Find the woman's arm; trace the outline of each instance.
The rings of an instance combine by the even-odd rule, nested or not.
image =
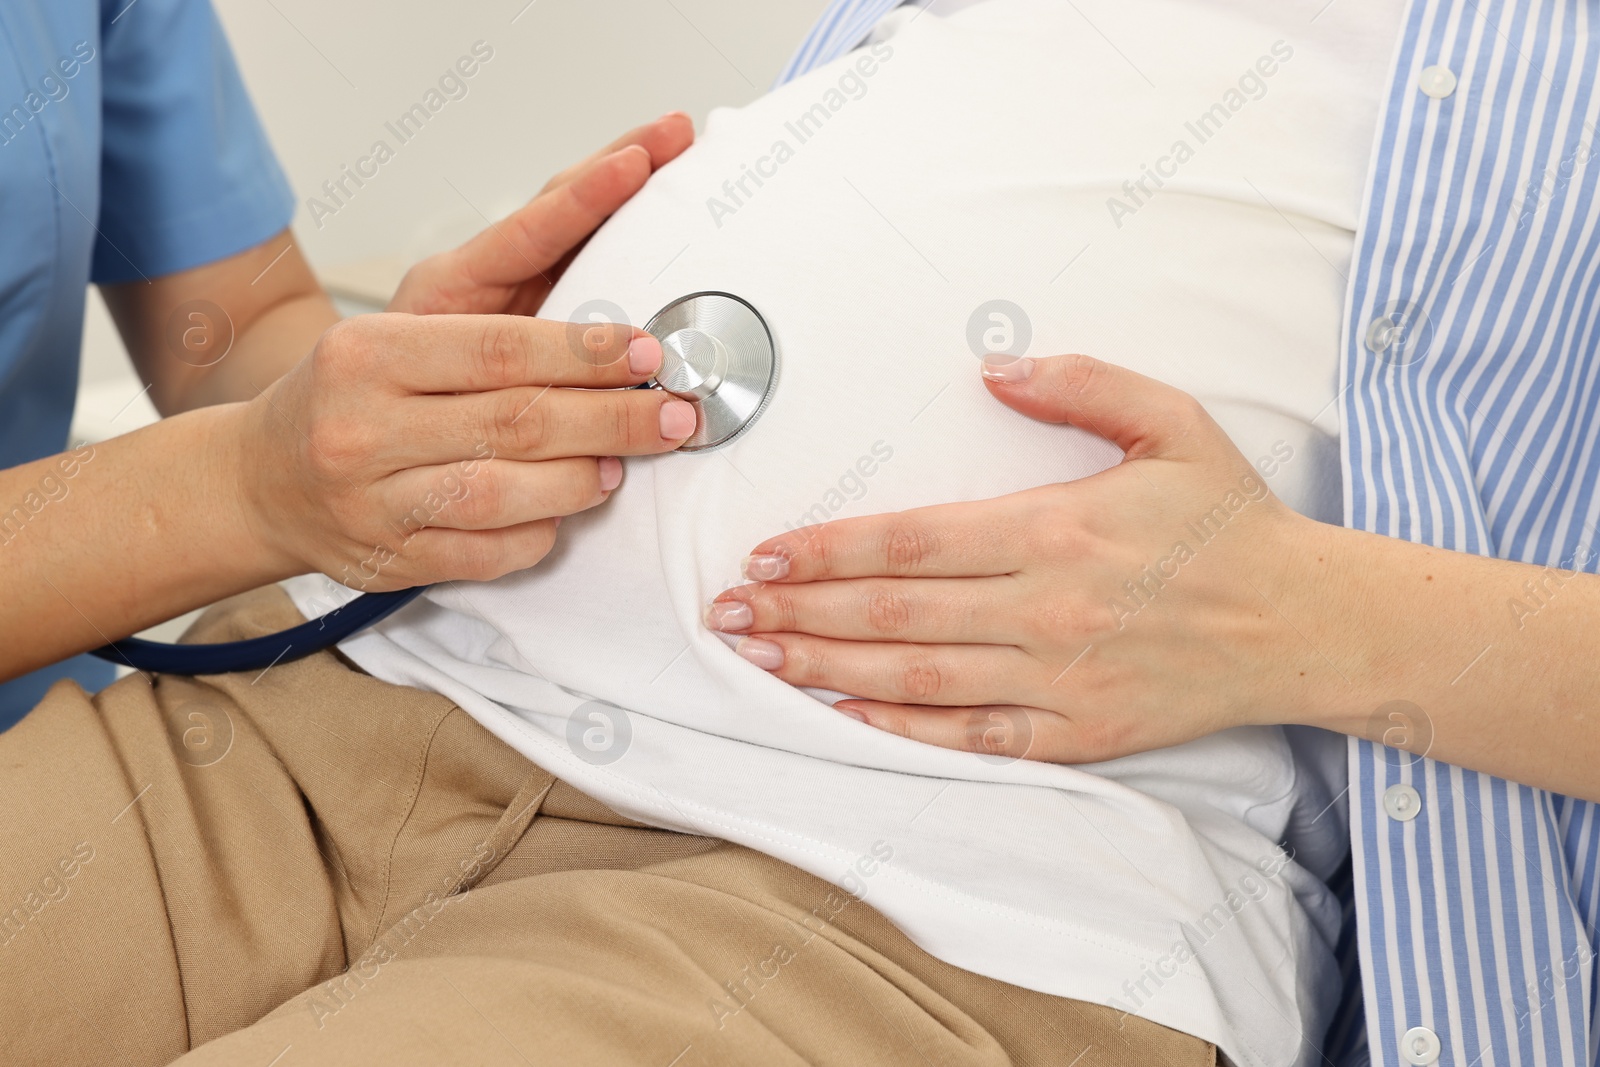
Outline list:
[[[1584,799],[1600,801],[1600,576],[1580,570],[1593,560],[1566,560],[1561,567],[1543,567],[1454,552],[1298,519],[1317,528],[1330,568],[1325,601],[1309,601],[1302,619],[1310,640],[1322,640],[1350,683],[1306,693],[1299,721],[1382,742],[1439,760]]]
[[[255,247],[221,261],[152,280],[106,286],[101,290],[127,349],[158,410],[164,416],[209,405],[252,399],[302,359],[339,315],[306,262],[291,231],[285,230]],[[491,227],[463,247],[432,258],[409,271],[388,310],[415,313],[535,314],[557,276],[562,256],[610,215],[616,190],[595,185],[592,170],[600,161],[628,149],[643,153],[650,171],[677,156],[694,138],[688,116],[675,112],[633,130],[551,179],[540,192],[543,212],[521,211]],[[552,226],[552,206],[565,223]]]
[[[601,503],[621,478],[617,457],[675,449],[683,402],[654,391],[621,390],[649,378],[659,364],[660,345],[630,326],[593,326],[577,337],[569,325],[496,312],[532,310],[542,301],[567,254],[693,139],[688,120],[675,114],[640,128],[551,182],[533,202],[459,249],[433,258],[408,273],[392,306],[410,313],[360,317],[311,334],[329,316],[325,298],[265,299],[222,285],[240,301],[260,301],[239,338],[254,349],[232,352],[203,375],[159,369],[168,358],[154,324],[163,317],[156,296],[128,297],[120,316],[151,380],[163,381],[162,406],[194,409],[129,435],[2,472],[0,479],[0,681],[221,598],[293,574],[317,570],[361,588],[394,589],[454,578],[487,578],[532,565],[553,545],[556,518]],[[217,403],[242,391],[253,400]]]
[[[6,594],[0,613],[0,680],[12,678],[64,657],[99,646],[212,601],[286,576],[280,559],[257,542],[238,490],[246,451],[240,430],[242,405],[227,405],[176,416],[124,436],[0,472],[0,569]]]
[[[153,280],[105,286],[102,292],[137,371],[150,388],[151,401],[163,416],[204,406],[251,399],[305,357],[323,331],[338,320],[338,314],[305,261],[290,231],[286,230],[254,248],[217,262]]]
[[[1305,723],[1368,738],[1524,783],[1600,801],[1600,587],[1600,578],[1451,552],[1313,522],[1281,504],[1197,401],[1176,390],[1118,367],[1076,355],[985,368],[993,395],[1026,415],[1100,432],[1124,450],[1125,461],[1098,476],[988,500],[836,522],[791,532],[756,546],[745,572],[758,583],[719,594],[707,615],[713,628],[747,635],[738,651],[787,681],[860,695],[837,708],[878,728],[938,745],[1062,762],[1091,762],[1178,743],[1235,725]],[[1194,532],[1201,516],[1214,516],[1202,537]]]

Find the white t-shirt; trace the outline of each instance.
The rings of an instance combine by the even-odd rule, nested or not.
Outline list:
[[[1353,233],[1401,0],[1344,0],[1317,17],[1274,1],[989,0],[951,15],[896,13],[888,37],[741,108],[714,112],[696,145],[650,180],[574,261],[541,313],[560,320],[609,301],[638,323],[684,292],[725,289],[763,312],[782,355],[779,385],[761,421],[726,449],[627,461],[625,482],[606,505],[565,521],[558,549],[535,569],[489,584],[447,584],[343,650],[377,677],[443,692],[532,760],[625,814],[654,824],[726,838],[777,856],[863,896],[934,956],[1020,986],[1115,1006],[1211,1041],[1239,1065],[1310,1064],[1339,989],[1332,956],[1339,911],[1322,881],[1344,850],[1337,742],[1311,759],[1312,738],[1278,728],[1239,728],[1172,748],[1085,767],[1009,762],[917,744],[861,725],[744,661],[700,622],[705,604],[738,579],[740,559],[766,536],[810,521],[989,497],[1104,470],[1120,454],[1088,432],[1031,421],[994,401],[981,385],[975,350],[1015,346],[1035,355],[1083,350],[1196,393],[1287,503],[1322,520],[1338,522],[1337,342]],[[291,592],[308,613],[330,606],[326,579],[296,579]]]

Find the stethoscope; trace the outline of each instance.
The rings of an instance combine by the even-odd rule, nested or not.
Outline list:
[[[663,361],[654,378],[638,387],[661,389],[690,402],[697,411],[697,429],[676,451],[703,452],[728,444],[747,431],[767,407],[778,382],[778,353],[766,321],[747,300],[722,292],[696,292],[672,301],[652,318],[644,329],[662,342]],[[94,656],[147,672],[190,675],[259,671],[330,648],[361,630],[374,625],[421,595],[428,586],[362,595],[320,617],[286,631],[248,640],[211,644],[173,644],[128,638],[93,651]]]

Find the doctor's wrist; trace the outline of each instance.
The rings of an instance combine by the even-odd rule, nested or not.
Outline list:
[[[233,556],[234,565],[248,573],[241,576],[249,589],[304,573],[310,568],[293,554],[278,527],[279,512],[263,489],[274,474],[271,468],[275,462],[260,432],[259,408],[269,403],[264,394],[253,401],[218,405],[190,413],[187,417],[203,416],[211,419],[208,436],[214,487],[211,498],[215,503],[217,543]]]

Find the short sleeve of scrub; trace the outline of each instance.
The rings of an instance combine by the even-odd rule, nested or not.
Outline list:
[[[76,393],[87,285],[149,279],[206,264],[259,245],[289,225],[295,201],[245,91],[228,44],[208,0],[3,0],[0,4],[0,198],[8,220],[0,229],[0,469],[66,449]],[[24,715],[55,679],[71,677],[93,691],[111,680],[111,665],[80,657],[0,686],[0,730]],[[19,539],[46,536],[48,524],[37,518],[44,498],[38,493],[0,500],[0,565],[7,545]]]
[[[288,226],[295,200],[245,91],[227,41],[208,1],[200,0],[111,0],[103,33],[103,133],[101,175],[103,194],[91,280],[108,284],[171,273],[220,259],[255,245]]]

